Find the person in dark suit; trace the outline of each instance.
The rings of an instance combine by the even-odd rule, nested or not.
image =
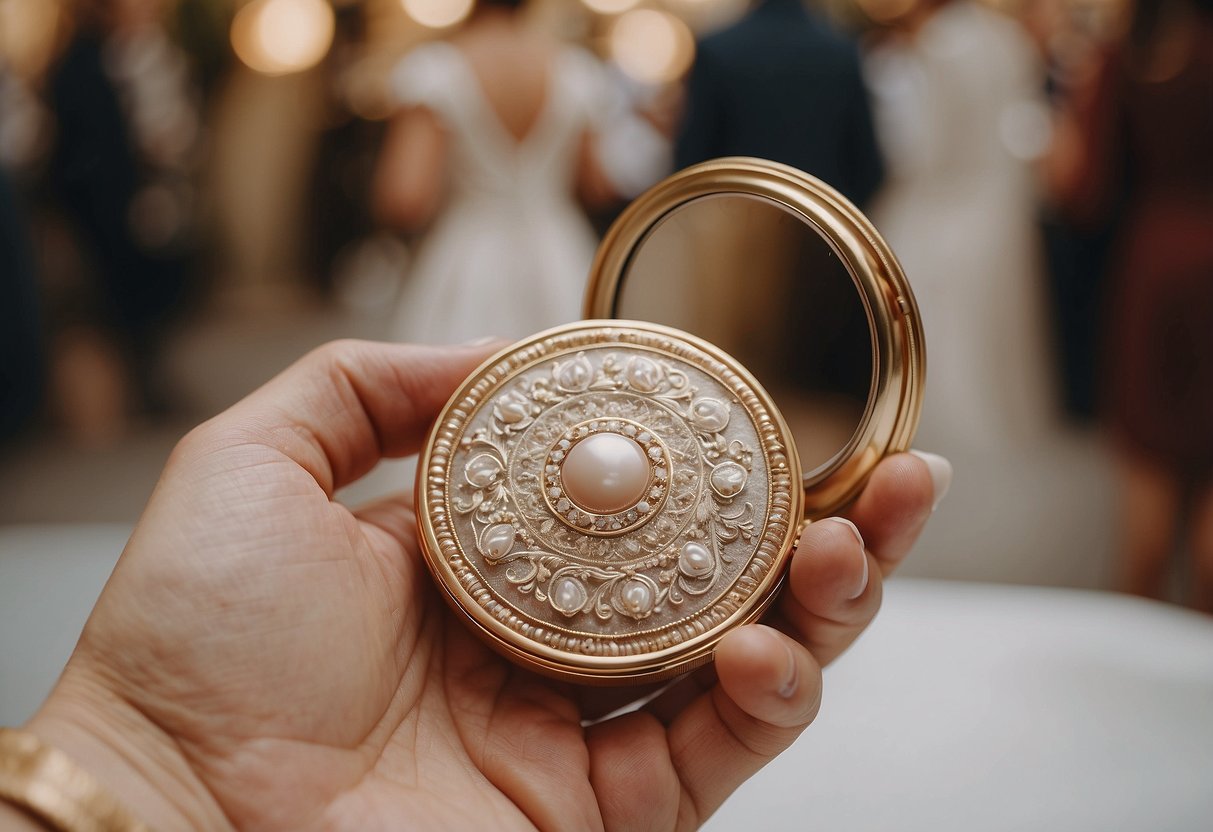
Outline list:
[[[181,306],[190,279],[192,261],[190,155],[196,133],[196,120],[192,118],[189,82],[173,77],[178,51],[165,32],[163,4],[155,0],[122,3],[89,0],[78,5],[76,30],[47,78],[47,99],[57,124],[57,136],[50,167],[50,188],[94,279],[69,312],[87,327],[102,330],[121,356],[143,408],[156,414],[169,404],[157,379],[156,362],[169,321]]]
[[[5,171],[0,168],[0,442],[10,439],[26,426],[40,405],[45,380],[39,300],[34,261],[25,224],[15,191]]]
[[[799,0],[762,0],[748,15],[730,27],[701,40],[688,81],[685,119],[674,152],[678,168],[721,156],[755,156],[791,165],[826,182],[862,208],[882,185],[884,170],[856,45],[813,16]],[[820,277],[831,273],[830,252],[823,246],[815,249],[817,260],[803,252],[798,267],[802,279],[794,280],[782,328],[786,336],[782,377],[807,391],[866,401],[871,381],[871,353],[852,348],[869,337],[862,307],[854,302],[854,286]],[[833,334],[809,351],[797,335],[805,331]]]
[[[702,40],[687,83],[687,110],[674,155],[679,168],[720,156],[743,155],[766,158],[794,166],[829,183],[862,208],[883,180],[883,169],[856,45],[813,16],[799,0],[763,0],[741,21]]]

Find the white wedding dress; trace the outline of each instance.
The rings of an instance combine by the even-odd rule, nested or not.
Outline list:
[[[596,245],[596,236],[574,197],[579,147],[584,132],[596,130],[615,107],[615,91],[602,68],[591,55],[571,48],[561,52],[548,72],[548,88],[542,111],[521,141],[507,131],[484,94],[474,70],[456,46],[440,42],[420,46],[403,59],[393,74],[394,89],[402,104],[428,107],[441,121],[448,134],[448,188],[445,205],[422,244],[402,290],[393,331],[396,340],[429,343],[459,343],[485,336],[518,338],[555,325],[579,319],[582,296]]]
[[[1104,461],[1091,437],[1065,428],[1057,405],[1049,354],[1032,158],[1048,141],[1048,122],[1039,57],[1016,22],[971,0],[953,0],[933,15],[912,40],[890,42],[868,56],[866,71],[872,88],[876,123],[890,171],[886,187],[871,207],[870,216],[901,261],[918,301],[925,330],[927,369],[923,410],[915,445],[949,456],[955,468],[956,485],[917,545],[909,570],[920,576],[1097,586],[1106,584],[1107,553],[1112,552],[1111,498]]]
[[[1048,365],[1037,206],[1031,157],[1043,148],[1043,138],[1032,133],[1047,116],[1043,100],[1043,70],[1028,38],[1014,21],[967,0],[955,0],[939,9],[911,40],[892,42],[870,53],[865,70],[873,92],[874,114],[889,173],[886,186],[872,205],[870,215],[903,264],[918,299],[926,331],[928,371],[921,435],[924,441],[976,449],[1033,441],[1052,428],[1054,410]]]

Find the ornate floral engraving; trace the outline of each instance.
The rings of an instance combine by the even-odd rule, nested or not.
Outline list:
[[[747,384],[709,357],[680,343],[646,333],[613,340],[598,331],[591,337],[574,334],[510,358],[485,376],[448,420],[423,481],[443,559],[470,596],[505,627],[555,648],[593,655],[637,652],[693,639],[738,608],[771,573],[789,533],[792,482],[782,437]],[[649,473],[647,483],[623,509],[594,513],[570,499],[562,467],[579,440],[608,432],[635,442]]]
[[[488,423],[474,428],[462,441],[466,454],[454,508],[469,517],[472,535],[488,569],[504,569],[504,578],[517,593],[531,595],[565,617],[594,616],[605,622],[618,615],[640,620],[710,592],[734,558],[728,544],[750,542],[754,535],[753,504],[732,505],[745,490],[751,474],[757,437],[752,426],[738,438],[721,433],[731,424],[746,424],[730,412],[738,406],[694,386],[686,370],[658,357],[597,350],[554,361],[519,379],[496,397]],[[650,483],[640,500],[617,513],[595,514],[579,508],[567,496],[561,483],[561,464],[580,440],[601,433],[615,433],[636,441],[651,461]]]

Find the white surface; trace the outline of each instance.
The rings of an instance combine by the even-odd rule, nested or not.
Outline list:
[[[71,653],[85,622],[132,530],[128,523],[41,526],[37,525],[0,527],[0,725],[21,725],[50,691]]]
[[[1166,606],[1095,592],[901,580],[889,587],[881,616],[856,647],[828,670],[822,715],[793,748],[742,788],[707,825],[710,830],[734,829],[923,832],[1025,830],[1183,832],[1209,829],[1213,811],[1213,619]],[[0,528],[0,724],[20,724],[51,688],[130,530],[119,525]]]
[[[708,824],[711,830],[760,829],[904,832],[1056,830],[1067,832],[1182,832],[1213,829],[1213,619],[1147,601],[1096,592],[902,580],[889,586],[884,610],[861,642],[826,672],[823,712],[792,749],[745,785]]]

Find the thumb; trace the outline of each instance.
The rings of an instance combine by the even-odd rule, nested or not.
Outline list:
[[[441,347],[346,340],[333,342],[316,349],[238,403],[198,429],[212,447],[251,443],[275,448],[308,471],[329,495],[368,472],[381,458],[404,456],[418,450],[427,428],[462,380],[505,342],[485,342],[456,347]]]

